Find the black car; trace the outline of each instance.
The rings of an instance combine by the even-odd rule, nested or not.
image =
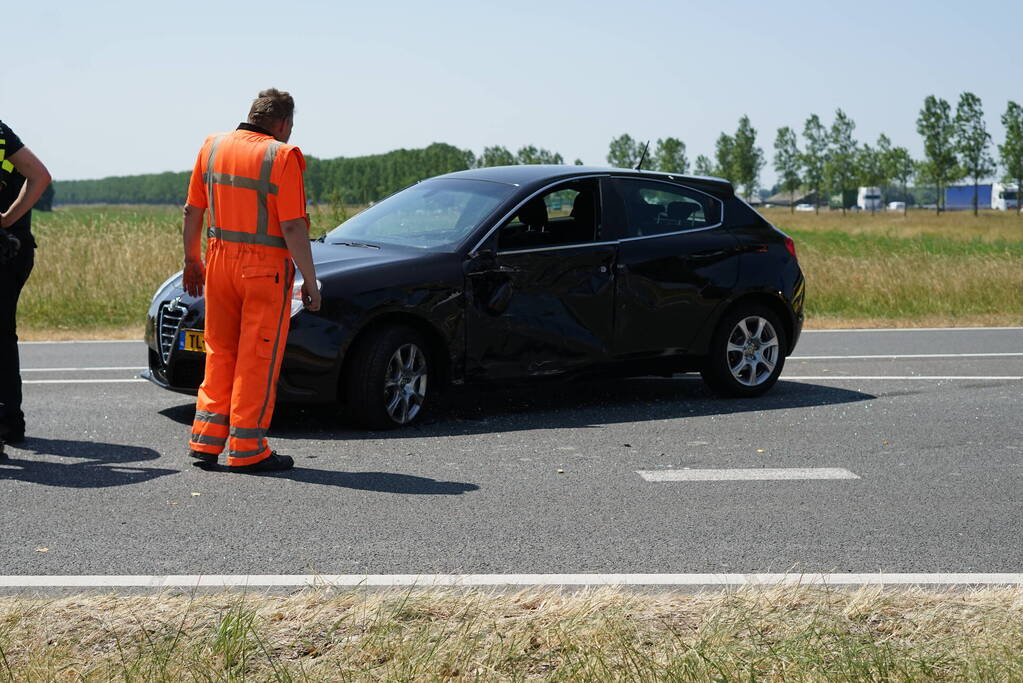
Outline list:
[[[597,373],[652,374],[699,371],[712,390],[728,396],[757,396],[774,385],[803,325],[804,282],[793,242],[737,197],[727,180],[620,169],[530,165],[461,171],[421,181],[366,209],[312,244],[324,302],[316,313],[302,309],[299,282],[295,284],[291,324],[279,384],[279,399],[288,402],[342,402],[361,424],[374,428],[394,427],[415,421],[438,387],[468,383]],[[203,377],[204,302],[182,291],[180,273],[161,286],[148,311],[149,379],[167,389],[194,393]]]

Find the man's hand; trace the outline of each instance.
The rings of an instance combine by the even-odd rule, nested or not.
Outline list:
[[[186,291],[190,296],[197,297],[202,296],[205,276],[204,264],[200,261],[186,261],[183,273],[183,285]]]
[[[7,228],[14,222],[8,220],[8,216],[7,213],[0,213],[0,229]]]
[[[306,309],[314,312],[319,310],[321,306],[321,295],[314,279],[312,282],[308,281],[304,281],[302,285],[303,304]]]

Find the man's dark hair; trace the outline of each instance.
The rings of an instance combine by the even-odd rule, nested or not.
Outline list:
[[[294,100],[288,92],[274,88],[259,91],[258,97],[252,102],[248,116],[248,123],[263,126],[273,121],[284,121],[292,118],[294,113]]]

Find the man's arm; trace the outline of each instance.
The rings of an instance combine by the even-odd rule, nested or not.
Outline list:
[[[316,276],[309,239],[309,223],[308,216],[300,218],[281,222],[281,229],[291,255],[304,280],[302,287],[303,291],[303,303],[308,310],[315,311],[319,310],[321,301],[319,289],[316,284]]]
[[[7,228],[15,223],[31,209],[51,182],[50,174],[42,162],[27,147],[23,147],[9,157],[9,161],[13,164],[15,168],[26,180],[18,196],[6,212],[0,214],[0,227]]]
[[[205,272],[201,257],[201,238],[205,209],[186,204],[183,213],[183,228],[182,232],[185,258],[183,276],[183,286],[188,294],[195,297],[202,296]]]

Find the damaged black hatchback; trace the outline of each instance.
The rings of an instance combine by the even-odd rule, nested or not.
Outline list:
[[[466,170],[422,181],[366,209],[312,244],[324,302],[315,314],[302,308],[298,282],[277,395],[282,402],[343,402],[355,420],[370,428],[391,428],[415,422],[439,387],[470,383],[610,372],[619,375],[699,371],[715,393],[739,397],[760,395],[774,385],[803,325],[804,283],[793,242],[737,197],[727,180],[618,169],[533,165]],[[194,393],[203,377],[203,300],[184,293],[179,273],[160,287],[149,309],[146,338],[149,349],[148,379],[167,389]]]

